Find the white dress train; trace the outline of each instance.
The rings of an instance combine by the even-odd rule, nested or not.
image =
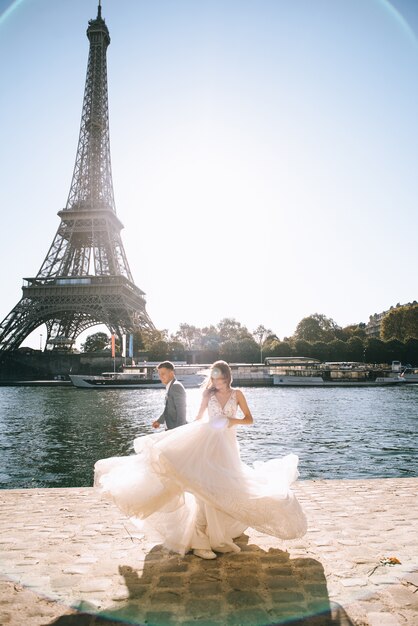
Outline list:
[[[133,518],[149,537],[161,542],[169,549],[183,554],[194,548],[211,549],[217,552],[240,552],[234,541],[248,526],[281,539],[291,539],[303,536],[307,528],[306,517],[290,486],[298,477],[298,457],[292,454],[265,462],[255,462],[252,468],[241,461],[235,427],[228,427],[228,418],[237,417],[237,406],[236,390],[232,390],[231,395],[223,408],[214,394],[209,398],[207,418],[159,433],[140,437],[134,440],[135,455],[99,460],[95,465],[95,484],[106,497],[110,497],[124,513]]]

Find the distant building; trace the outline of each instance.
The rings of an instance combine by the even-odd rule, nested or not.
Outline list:
[[[399,303],[387,310],[380,313],[376,313],[370,316],[367,324],[365,328],[366,336],[372,338],[381,338],[381,326],[383,319],[391,310],[400,308],[406,306],[410,306],[418,303],[414,300],[412,303],[408,303],[402,304]]]

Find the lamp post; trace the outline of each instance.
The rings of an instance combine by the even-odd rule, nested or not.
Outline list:
[[[42,351],[42,338],[43,336],[44,335],[40,334],[40,351]]]

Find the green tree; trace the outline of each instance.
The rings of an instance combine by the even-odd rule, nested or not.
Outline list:
[[[101,351],[106,349],[110,349],[110,337],[106,333],[102,332],[97,332],[88,336],[83,344],[81,344],[81,351],[86,353],[89,352],[94,352]]]
[[[169,360],[174,361],[186,361],[185,349],[184,345],[178,341],[170,341],[168,344],[168,350]]]
[[[133,336],[133,351],[135,356],[137,354],[139,350],[143,350],[145,349],[145,345],[146,335],[145,335],[143,330],[136,330],[130,334],[134,335]]]
[[[223,342],[230,340],[239,340],[245,338],[251,337],[248,329],[239,322],[233,318],[224,318],[218,323],[217,327],[219,334],[220,341]]]
[[[284,357],[293,356],[293,349],[291,344],[287,341],[280,341],[278,338],[268,342],[264,350],[265,356],[267,357],[271,357],[275,356],[279,357],[283,356]]]
[[[201,334],[200,343],[202,350],[207,351],[217,352],[219,348],[220,342],[220,338],[218,329],[214,325],[210,325],[212,326],[201,328]]]
[[[221,358],[218,347],[214,348],[208,348],[210,347],[201,349],[195,356],[196,363],[205,364],[210,364],[216,361]]]
[[[253,363],[258,361],[259,352],[257,343],[250,337],[246,337],[236,340],[228,340],[222,343],[220,347],[220,358],[221,358],[230,363]]]
[[[353,324],[345,327],[341,329],[341,336],[337,337],[345,341],[349,341],[353,337],[365,338],[366,336],[365,330],[365,326],[364,322],[359,324]]]
[[[367,363],[381,363],[386,362],[385,345],[383,341],[379,339],[375,338],[367,338],[365,345],[364,358]]]
[[[322,314],[316,313],[302,319],[298,324],[295,332],[293,338],[299,340],[303,340],[312,342],[317,341],[329,341],[336,337],[337,331],[341,331],[341,329],[335,321],[331,318],[329,318]]]
[[[147,347],[148,355],[148,359],[151,361],[161,361],[169,359],[170,353],[170,345],[168,341],[160,339],[154,342]]]
[[[297,339],[297,340],[293,342],[295,356],[300,357],[304,356],[305,357],[312,357],[312,344],[309,342],[305,340],[301,339]]]
[[[418,338],[418,303],[413,303],[410,305],[400,306],[392,309],[386,314],[382,321],[381,330],[381,336],[383,340],[393,339],[397,339],[401,341],[405,341],[409,338]]]
[[[347,342],[347,360],[352,361],[362,362],[364,357],[364,353],[365,345],[362,339],[358,335],[353,335]]]
[[[409,364],[415,367],[418,367],[418,339],[413,338],[409,338],[405,343],[405,352],[404,354],[405,364]]]
[[[348,357],[347,343],[338,339],[334,339],[328,343],[328,360],[333,361],[345,361],[349,360]]]
[[[329,350],[328,343],[321,341],[317,341],[312,343],[311,350],[311,357],[321,361],[325,361],[329,360]]]
[[[404,362],[405,360],[406,348],[404,343],[396,339],[393,339],[385,342],[385,361],[390,364],[394,360],[398,360]]]
[[[196,347],[201,343],[201,331],[196,327],[192,325],[185,323],[181,323],[177,332],[172,337],[179,342],[181,342],[186,349],[189,350]]]

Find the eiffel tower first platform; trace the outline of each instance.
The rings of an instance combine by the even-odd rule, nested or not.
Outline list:
[[[123,226],[116,214],[112,180],[109,135],[106,52],[110,41],[109,32],[101,13],[101,5],[99,1],[97,18],[89,21],[87,32],[90,45],[80,131],[74,171],[66,207],[57,213],[61,221],[51,246],[36,277],[24,279],[22,298],[0,325],[0,351],[15,350],[29,334],[42,324],[46,324],[47,332],[45,348],[71,350],[79,334],[91,326],[105,324],[112,333],[119,335],[137,330],[155,329],[146,311],[144,293],[134,284],[120,235]]]

